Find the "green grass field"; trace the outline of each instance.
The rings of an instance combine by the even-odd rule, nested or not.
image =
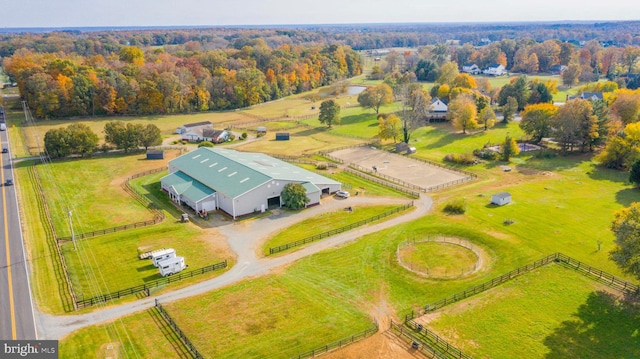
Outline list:
[[[433,242],[424,242],[407,246],[401,249],[399,254],[402,258],[404,263],[414,270],[436,277],[450,277],[473,270],[479,259],[477,255],[472,251],[464,247],[452,244]]]
[[[604,286],[569,269],[556,265],[549,265],[488,291],[437,311],[429,316],[433,318],[426,326],[466,353],[478,358],[506,359],[515,358],[640,358],[640,338],[637,334],[637,323],[640,318],[638,308],[619,301],[620,293],[612,293]]]
[[[300,155],[311,154],[320,151],[325,151],[340,147],[366,143],[363,139],[333,136],[326,128],[320,128],[298,127],[290,130],[290,141],[275,141],[275,132],[269,132],[263,137],[257,141],[247,143],[236,147],[238,150],[250,152],[260,152],[268,154],[285,155]]]
[[[76,233],[88,232],[152,219],[153,215],[141,204],[136,201],[120,187],[126,176],[146,170],[166,166],[166,161],[154,162],[147,161],[143,153],[124,155],[110,155],[102,157],[58,161],[42,166],[37,166],[37,170],[44,188],[57,235],[61,237],[70,235],[68,212],[72,210],[74,226]]]
[[[319,217],[310,218],[299,222],[274,235],[263,244],[263,254],[268,255],[270,248],[282,245],[315,235],[323,233],[374,217],[379,214],[399,208],[399,206],[352,206],[352,211],[341,210],[333,212],[324,213]],[[300,246],[293,249],[299,249],[305,246]],[[381,220],[389,219],[387,217]]]
[[[62,250],[65,257],[73,287],[79,299],[86,298],[143,284],[161,278],[157,268],[153,266],[150,260],[142,260],[138,258],[139,249],[145,251],[166,248],[174,248],[178,256],[183,256],[190,269],[197,269],[223,261],[226,257],[220,250],[220,244],[216,243],[214,239],[207,236],[192,224],[177,223],[177,221],[170,220],[165,223],[140,229],[111,234],[89,239],[76,241],[77,251],[70,241],[62,245]],[[212,275],[204,275],[197,279],[208,278]],[[212,272],[215,276],[223,271]],[[99,280],[95,280],[92,276],[97,276]]]

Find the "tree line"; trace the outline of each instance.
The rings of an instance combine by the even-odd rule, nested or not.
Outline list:
[[[98,150],[106,152],[113,149],[123,149],[126,154],[129,150],[141,147],[148,149],[148,147],[160,145],[162,141],[161,131],[156,125],[152,124],[145,125],[132,123],[125,123],[121,121],[111,121],[104,126],[105,142],[101,147],[98,147],[99,139],[89,126],[81,123],[72,124],[68,126],[49,130],[45,133],[44,140],[45,149],[47,154],[50,158],[61,158],[73,155],[79,155],[83,157]]]
[[[134,46],[126,46],[108,55],[83,56],[63,53],[39,53],[26,49],[17,50],[14,55],[3,60],[4,70],[16,80],[22,97],[28,102],[31,109],[38,118],[99,115],[165,114],[241,108],[317,88],[361,73],[360,55],[348,47],[335,45],[321,46],[281,46],[273,49],[260,39],[255,39],[239,49],[225,49],[177,54],[165,53],[162,48],[145,50]]]

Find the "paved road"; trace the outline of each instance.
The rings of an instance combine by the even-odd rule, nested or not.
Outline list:
[[[421,199],[414,201],[416,209],[402,215],[383,222],[365,226],[324,239],[297,251],[277,257],[260,257],[259,252],[263,241],[274,231],[284,228],[305,218],[316,216],[323,212],[334,210],[347,206],[353,206],[365,204],[381,204],[406,203],[406,200],[387,198],[365,197],[367,196],[352,197],[347,200],[339,200],[332,198],[323,199],[322,205],[313,207],[294,215],[284,214],[271,216],[252,223],[232,223],[218,228],[225,237],[237,256],[237,264],[227,272],[215,278],[164,294],[109,308],[82,315],[58,316],[39,314],[39,330],[43,339],[58,339],[78,329],[114,319],[152,307],[156,298],[163,302],[169,302],[208,292],[248,278],[258,277],[267,274],[275,269],[292,263],[299,259],[313,254],[354,240],[362,236],[417,219],[427,215],[432,205],[432,200],[424,194]]]
[[[33,304],[29,286],[28,267],[25,257],[15,186],[4,186],[0,188],[1,205],[0,229],[0,339],[8,340],[37,339],[34,318]],[[4,184],[7,178],[14,179],[10,153],[0,154],[0,184]],[[0,131],[0,139],[2,143],[2,148],[8,148],[8,131]],[[0,114],[0,121],[4,121],[3,115]]]

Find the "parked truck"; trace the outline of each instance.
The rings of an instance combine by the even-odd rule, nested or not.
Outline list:
[[[178,273],[183,270],[187,267],[184,261],[184,257],[175,257],[164,260],[159,263],[159,268],[160,274],[164,277],[172,275]]]
[[[169,259],[174,258],[176,258],[176,251],[172,248],[167,248],[169,249],[165,249],[153,252],[151,257],[153,262],[154,267],[159,267],[159,262]]]

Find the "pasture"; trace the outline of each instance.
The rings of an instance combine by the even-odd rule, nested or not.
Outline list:
[[[521,276],[517,279],[470,298],[428,314],[415,320],[437,333],[447,341],[473,357],[498,359],[523,358],[634,358],[640,356],[640,338],[635,334],[640,314],[638,308],[621,300],[621,294],[568,268],[552,264]]]

